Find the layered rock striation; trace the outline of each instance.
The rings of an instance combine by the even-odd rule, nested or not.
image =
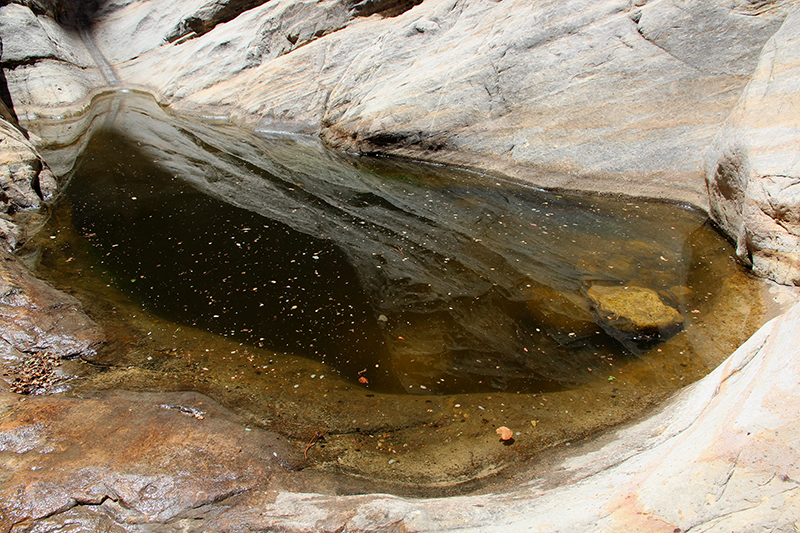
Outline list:
[[[626,1],[586,2],[464,2],[429,0],[396,16],[359,16],[371,11],[339,0],[322,2],[271,1],[234,13],[226,4],[147,2],[114,3],[93,14],[90,39],[74,43],[73,60],[60,51],[70,32],[48,29],[48,48],[2,59],[16,62],[7,74],[15,103],[23,116],[87,96],[87,88],[107,85],[97,79],[102,69],[88,61],[94,49],[106,58],[123,84],[142,86],[156,92],[163,102],[183,111],[223,113],[261,128],[321,133],[332,146],[349,151],[402,153],[495,169],[547,185],[670,197],[706,206],[702,171],[704,150],[729,113],[756,64],[762,46],[778,28],[790,6],[765,4],[757,11],[750,4],[658,1],[636,6]],[[28,14],[27,25],[46,27],[45,17]],[[21,20],[23,7],[10,5],[2,8]],[[61,95],[48,94],[54,85]]]
[[[800,285],[800,87],[800,10],[791,15],[783,26],[765,46],[757,68],[723,129],[718,133],[708,154],[706,176],[713,219],[737,241],[737,255],[759,275],[786,284]]]
[[[27,133],[17,122],[17,117],[8,104],[4,77],[0,77],[0,184],[0,370],[4,376],[10,377],[15,373],[11,367],[25,364],[40,358],[74,358],[92,354],[103,339],[101,330],[83,311],[80,302],[73,297],[36,278],[22,261],[12,253],[40,228],[46,217],[46,203],[54,198],[59,189],[56,177],[38,153]],[[4,57],[16,57],[25,46],[23,35],[15,35],[19,40],[5,39],[5,47],[0,46]],[[0,391],[6,391],[14,384],[0,377]],[[4,29],[15,22],[10,18],[0,18],[0,26]],[[21,29],[32,32],[30,24],[21,24]],[[25,11],[21,6],[11,5],[0,9],[10,8]]]
[[[174,109],[229,118],[262,129],[316,134],[338,149],[362,153],[390,153],[496,171],[545,186],[616,192],[685,201],[704,207],[737,244],[737,253],[756,273],[787,284],[800,284],[798,157],[800,151],[797,1],[601,1],[362,1],[178,2],[124,1],[80,7],[59,1],[10,3],[0,6],[0,97],[7,106],[0,107],[0,181],[3,189],[0,228],[7,251],[15,249],[35,227],[43,204],[57,191],[57,184],[14,119],[73,113],[99,91],[117,86],[146,88]],[[797,347],[800,313],[797,307],[760,331],[716,371],[648,419],[601,442],[597,451],[552,464],[550,477],[487,496],[419,500],[377,495],[338,497],[270,489],[269,480],[294,452],[265,432],[244,433],[243,424],[199,395],[147,396],[119,394],[88,400],[51,397],[25,403],[8,394],[0,398],[0,455],[4,457],[1,527],[83,528],[122,531],[278,529],[284,530],[425,531],[515,529],[566,530],[790,530],[800,518],[797,490]],[[4,252],[1,258],[4,360],[46,352],[69,358],[91,350],[103,337],[73,299],[32,280],[30,273]],[[77,457],[85,457],[103,467],[90,472]],[[37,470],[45,461],[55,479]],[[48,427],[31,422],[48,416]],[[87,443],[86,433],[104,437]],[[200,482],[186,472],[201,472]]]
[[[796,51],[797,15],[786,18],[798,5],[797,1],[631,2],[626,0],[545,2],[427,0],[423,2],[282,1],[245,3],[155,0],[86,6],[71,19],[60,2],[40,6],[9,4],[1,8],[0,37],[6,44],[1,58],[14,108],[21,117],[63,113],[85,104],[94,92],[117,84],[147,88],[176,110],[226,117],[262,129],[317,134],[336,149],[362,153],[390,153],[496,171],[544,186],[665,198],[709,208],[708,178],[715,220],[740,244],[740,256],[761,274],[789,284],[796,280],[796,271],[797,255],[796,230],[785,228],[798,204],[790,192],[796,176],[791,157],[798,138],[796,117],[788,110],[797,93],[797,76],[790,67]],[[770,187],[746,191],[747,172],[773,177]],[[775,152],[763,170],[753,166],[755,146]],[[751,199],[755,211],[748,215],[732,187]],[[58,24],[46,14],[58,14],[68,23]],[[778,73],[780,84],[766,81]]]

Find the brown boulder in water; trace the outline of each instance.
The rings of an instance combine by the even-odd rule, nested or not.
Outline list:
[[[629,286],[610,286],[594,285],[588,291],[589,299],[600,326],[610,332],[613,336],[637,340],[671,336],[683,327],[683,318],[676,308],[665,305],[657,293],[651,289]]]

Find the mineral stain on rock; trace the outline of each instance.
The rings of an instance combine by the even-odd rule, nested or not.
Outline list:
[[[88,504],[130,523],[169,521],[182,512],[214,503],[267,482],[273,476],[299,467],[299,458],[285,438],[259,429],[241,431],[242,420],[209,398],[195,393],[150,394],[121,392],[96,394],[91,398],[69,398],[61,396],[34,397],[23,400],[18,396],[0,393],[0,411],[5,414],[0,420],[0,458],[4,465],[14,465],[13,471],[5,470],[0,492],[0,528],[8,532],[32,519],[40,519]],[[164,409],[160,402],[182,407],[178,409]],[[199,418],[189,413],[199,409],[206,414]]]

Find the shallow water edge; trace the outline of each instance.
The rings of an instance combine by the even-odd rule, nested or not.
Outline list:
[[[368,479],[371,487],[403,493],[446,494],[475,489],[475,481],[522,467],[545,450],[581,440],[637,415],[712,368],[759,326],[763,316],[759,285],[737,266],[725,274],[715,290],[686,306],[695,327],[661,344],[645,355],[610,367],[601,380],[553,392],[490,391],[408,396],[372,391],[345,378],[323,362],[265,349],[237,338],[223,337],[143,310],[139,302],[132,302],[124,287],[113,286],[107,273],[97,272],[96,254],[71,223],[73,209],[62,206],[53,213],[52,225],[27,246],[31,256],[39,256],[39,274],[79,297],[90,315],[105,327],[109,340],[107,348],[94,359],[75,365],[74,395],[107,389],[152,390],[195,390],[206,394],[236,411],[252,424],[271,429],[291,438],[298,449],[306,449],[306,471]],[[54,160],[53,168],[71,169],[70,162],[89,142],[88,130],[110,116],[108,111],[78,118],[66,134],[54,135],[63,155],[74,148],[74,154]],[[508,425],[518,433],[510,446],[498,441],[495,428]],[[730,251],[723,250],[711,256],[700,253],[693,261],[730,263]],[[702,360],[688,371],[687,344],[699,345]],[[125,106],[110,102],[110,111],[118,117],[126,112]],[[172,116],[184,130],[194,120]],[[247,158],[249,148],[239,147],[241,158]],[[264,139],[253,138],[251,146],[257,147]],[[247,199],[235,200],[247,208]],[[43,129],[38,132],[45,139],[49,137]],[[703,333],[713,327],[715,335]]]

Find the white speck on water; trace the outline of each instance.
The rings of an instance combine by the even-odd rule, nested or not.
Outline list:
[[[485,410],[484,407],[479,405],[478,408],[481,410]]]
[[[295,384],[294,387],[295,388],[299,388],[299,384]]]

